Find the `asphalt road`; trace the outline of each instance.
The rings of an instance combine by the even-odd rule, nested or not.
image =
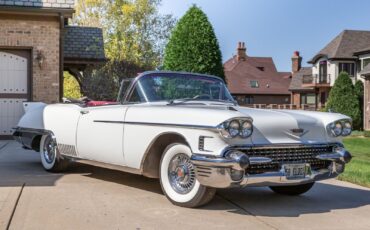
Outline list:
[[[370,189],[344,182],[333,180],[317,183],[312,190],[300,197],[290,197],[274,194],[267,188],[252,188],[225,190],[219,191],[214,200],[208,205],[199,209],[189,209],[173,206],[162,194],[158,180],[143,177],[117,171],[79,164],[73,165],[69,171],[63,174],[51,174],[44,171],[40,164],[39,155],[35,152],[23,150],[18,144],[12,141],[0,141],[0,229],[65,229],[247,229],[370,229]]]

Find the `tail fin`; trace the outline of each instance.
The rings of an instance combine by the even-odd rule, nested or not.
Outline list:
[[[42,102],[25,102],[24,101],[23,106],[25,113],[26,113],[31,110],[38,107],[42,107],[46,106],[46,104]]]

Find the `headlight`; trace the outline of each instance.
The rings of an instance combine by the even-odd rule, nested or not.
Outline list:
[[[226,121],[219,125],[218,128],[220,132],[221,135],[226,138],[234,138],[238,136],[243,137],[241,138],[246,138],[252,135],[253,129],[252,121],[248,120],[244,119],[234,119]]]
[[[352,130],[352,125],[349,121],[345,121],[343,126],[342,133],[343,136],[347,136],[351,134]]]
[[[244,138],[246,138],[250,136],[251,136],[251,135],[253,131],[253,126],[251,122],[249,121],[244,121],[241,126],[241,130],[240,135],[241,136]]]
[[[333,123],[332,126],[332,132],[334,136],[338,136],[341,135],[342,131],[342,124],[339,122],[335,122],[337,123]]]
[[[335,137],[337,137],[341,135],[343,136],[347,136],[351,134],[352,130],[352,125],[350,121],[348,120],[341,120],[334,122],[328,125],[328,131]]]

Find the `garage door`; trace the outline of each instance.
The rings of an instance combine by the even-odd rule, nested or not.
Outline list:
[[[19,120],[24,112],[23,107],[21,103],[28,100],[28,89],[27,85],[28,73],[28,60],[25,55],[18,55],[13,53],[5,52],[0,51],[0,137],[3,136],[11,135],[13,131],[12,128],[16,126]]]

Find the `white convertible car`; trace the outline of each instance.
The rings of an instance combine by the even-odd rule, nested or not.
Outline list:
[[[344,171],[345,164],[350,161],[351,155],[342,145],[341,138],[351,133],[351,119],[343,114],[304,111],[255,109],[238,106],[230,94],[224,82],[219,77],[189,73],[156,71],[144,73],[133,79],[123,80],[117,104],[91,107],[80,104],[60,104],[26,103],[26,111],[15,130],[14,137],[26,148],[40,152],[42,165],[48,171],[55,172],[64,170],[70,161],[76,161],[104,166],[159,179],[164,193],[172,203],[186,207],[197,207],[205,204],[213,198],[217,188],[253,186],[268,186],[275,192],[288,195],[299,195],[309,190],[316,181],[335,177]]]

